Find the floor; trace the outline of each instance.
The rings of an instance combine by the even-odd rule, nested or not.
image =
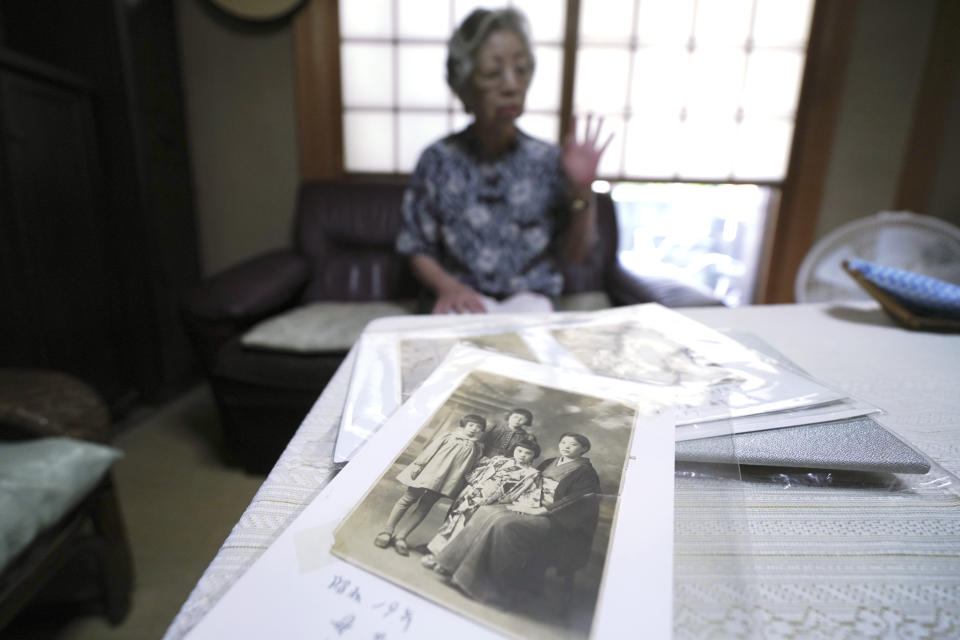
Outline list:
[[[69,640],[108,640],[160,638],[265,478],[225,465],[220,454],[219,427],[212,397],[207,386],[200,384],[161,406],[138,409],[127,419],[114,444],[126,454],[113,470],[133,555],[135,582],[131,612],[122,624],[112,628],[105,618],[91,615],[75,617],[39,615],[16,621],[0,633],[0,637]]]

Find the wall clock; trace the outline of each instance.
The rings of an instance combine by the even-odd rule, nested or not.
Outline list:
[[[309,0],[206,0],[210,5],[231,17],[245,22],[262,23],[274,22],[286,19]]]

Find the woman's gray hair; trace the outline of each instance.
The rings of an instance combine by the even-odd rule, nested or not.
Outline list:
[[[511,30],[518,35],[530,59],[531,69],[535,63],[529,33],[528,21],[520,11],[510,8],[491,10],[479,8],[472,11],[456,30],[448,42],[447,69],[447,83],[462,102],[467,112],[471,112],[470,101],[470,79],[474,70],[476,54],[491,33],[502,30]]]

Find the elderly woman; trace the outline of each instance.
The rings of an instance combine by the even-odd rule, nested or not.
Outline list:
[[[562,562],[566,569],[578,569],[587,563],[598,519],[600,488],[599,478],[589,459],[583,457],[591,445],[587,437],[578,433],[564,433],[558,443],[559,456],[547,460],[536,467],[541,471],[542,495],[540,505],[493,505],[480,507],[462,530],[435,557],[434,570],[447,577],[466,594],[479,601],[508,606],[527,593],[540,593],[546,567]]]
[[[429,146],[421,156],[403,202],[403,223],[396,244],[398,252],[409,257],[414,273],[434,296],[431,307],[434,313],[485,312],[484,299],[501,300],[522,292],[538,294],[547,302],[561,293],[563,280],[557,259],[579,263],[585,258],[596,238],[596,212],[591,190],[600,156],[609,141],[598,147],[600,123],[588,118],[584,140],[577,140],[573,133],[567,136],[562,149],[521,132],[515,124],[522,112],[535,65],[525,18],[514,9],[492,10],[477,9],[466,18],[448,42],[447,82],[474,118],[472,125]]]

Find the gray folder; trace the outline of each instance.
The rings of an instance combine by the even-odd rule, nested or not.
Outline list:
[[[903,442],[870,417],[864,416],[854,418],[775,429],[676,442],[676,460],[683,462],[701,462],[798,468],[917,474],[928,473],[930,466],[928,459]],[[776,359],[783,365],[805,374],[801,368],[753,334],[728,330],[723,333],[747,346]]]
[[[925,457],[900,440],[868,415],[851,419],[676,442],[676,461],[769,466],[914,474],[925,474],[931,466]]]

